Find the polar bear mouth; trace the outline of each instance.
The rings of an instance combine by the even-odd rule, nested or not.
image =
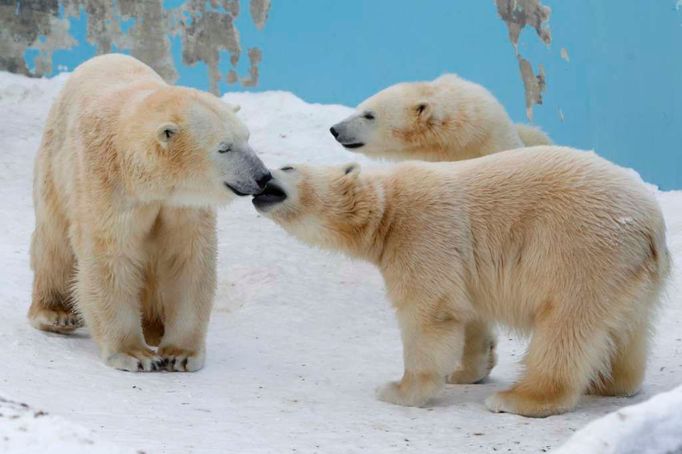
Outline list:
[[[283,202],[287,198],[287,194],[280,186],[275,183],[271,181],[265,187],[262,192],[254,196],[252,201],[255,206],[259,208],[263,208],[269,206]]]
[[[349,149],[353,149],[361,147],[365,145],[366,144],[359,142],[355,142],[357,143],[342,143],[341,145],[345,148]]]
[[[233,193],[240,197],[249,195],[249,194],[242,192],[237,189],[231,185],[227,183],[225,183],[225,186],[230,189]]]

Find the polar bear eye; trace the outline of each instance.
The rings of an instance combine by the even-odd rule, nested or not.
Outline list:
[[[375,118],[374,114],[371,112],[366,112],[365,114],[364,112],[363,118],[370,120],[374,120]]]
[[[280,169],[280,170],[286,172],[292,171],[295,169],[291,166],[286,166],[281,168]]]
[[[217,151],[222,154],[222,153],[226,153],[231,151],[231,149],[232,149],[230,145],[224,145]]]

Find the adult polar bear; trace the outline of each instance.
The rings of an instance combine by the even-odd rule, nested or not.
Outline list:
[[[253,201],[257,209],[302,241],[370,261],[380,268],[401,329],[405,368],[402,380],[381,388],[380,399],[402,405],[423,405],[439,391],[462,355],[465,325],[473,320],[493,321],[532,335],[525,361],[525,371],[516,385],[487,399],[489,409],[531,416],[545,416],[570,410],[584,391],[605,395],[631,395],[638,390],[644,375],[652,319],[670,267],[663,216],[653,193],[637,177],[593,154],[560,147],[543,146],[502,152],[493,156],[453,163],[408,162],[384,169],[361,173],[355,165],[327,168],[288,166],[273,172],[273,179]]]
[[[383,90],[362,102],[351,116],[335,125],[330,130],[338,142],[348,149],[361,152],[370,157],[386,157],[392,159],[415,159],[433,161],[455,161],[474,158],[505,150],[534,145],[551,144],[551,140],[540,129],[526,125],[513,124],[504,108],[490,92],[480,85],[463,79],[453,74],[448,74],[428,82],[410,82],[397,84]],[[450,383],[476,383],[487,377],[496,363],[496,337],[492,327],[478,321],[467,326],[465,350],[460,367],[447,378]]]
[[[257,194],[271,175],[248,145],[248,130],[234,114],[234,109],[209,94],[186,88],[169,86],[149,67],[132,57],[114,54],[92,58],[73,72],[51,109],[35,164],[34,197],[36,224],[31,247],[31,262],[34,273],[33,296],[28,318],[38,329],[66,333],[80,326],[83,318],[108,365],[125,370],[155,370],[162,367],[178,371],[194,371],[204,366],[205,336],[216,285],[216,217],[213,207],[227,202],[236,195]],[[147,345],[159,345],[156,352]]]

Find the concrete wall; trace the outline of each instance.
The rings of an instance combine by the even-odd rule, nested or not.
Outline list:
[[[149,63],[170,81],[220,92],[228,90],[290,90],[310,102],[332,102],[352,105],[391,83],[407,80],[430,79],[444,72],[455,72],[489,87],[504,103],[516,121],[533,121],[547,130],[558,143],[594,149],[610,159],[638,170],[644,178],[666,189],[682,187],[682,0],[568,0],[465,0],[454,2],[447,0],[345,0],[276,0],[271,6],[268,0],[115,1],[58,0],[0,1],[0,68],[39,75],[70,69],[88,57],[101,52],[126,51]]]

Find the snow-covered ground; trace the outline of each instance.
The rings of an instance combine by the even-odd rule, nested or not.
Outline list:
[[[539,420],[488,412],[483,405],[484,397],[513,383],[526,344],[501,333],[500,362],[485,385],[450,386],[430,408],[394,407],[374,399],[374,387],[402,375],[401,340],[378,273],[372,266],[306,247],[290,238],[273,223],[258,216],[246,198],[219,211],[219,284],[209,333],[207,366],[199,373],[124,373],[104,366],[86,332],[67,337],[39,332],[28,325],[25,315],[30,302],[31,278],[28,250],[33,221],[31,196],[33,160],[47,111],[66,76],[44,81],[0,72],[0,311],[6,315],[0,328],[0,410],[0,452],[47,452],[46,447],[75,446],[90,442],[91,452],[143,451],[149,453],[222,452],[544,452],[558,447],[591,420],[682,384],[682,309],[678,290],[682,283],[682,192],[658,193],[668,224],[670,246],[678,265],[661,318],[643,392],[632,399],[585,397],[574,412]],[[360,161],[364,166],[377,165],[343,150],[333,140],[327,129],[350,111],[347,107],[307,104],[289,93],[273,92],[258,94],[232,93],[225,98],[242,106],[240,114],[252,131],[251,143],[270,167],[298,161],[317,163]]]

